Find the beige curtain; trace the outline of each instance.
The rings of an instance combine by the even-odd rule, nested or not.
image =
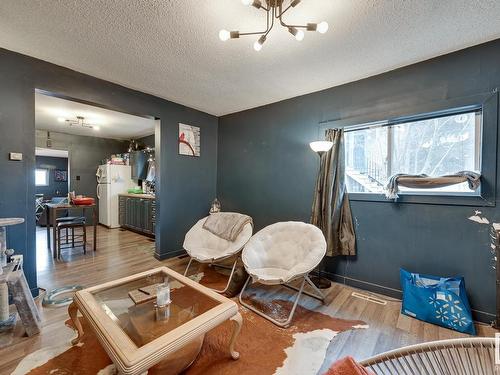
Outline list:
[[[356,255],[355,242],[355,236],[350,206],[348,196],[345,185],[345,169],[344,156],[343,133],[343,129],[328,129],[325,134],[326,140],[333,142],[333,146],[330,151],[320,155],[320,168],[317,179],[313,201],[311,222],[322,230],[325,236],[327,243],[327,256],[352,255]]]

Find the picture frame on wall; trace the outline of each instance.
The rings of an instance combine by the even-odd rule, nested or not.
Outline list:
[[[179,123],[179,136],[178,140],[179,148],[179,155],[182,155],[198,157],[200,156],[200,128],[195,126]]]
[[[54,181],[59,182],[67,182],[68,174],[66,170],[56,170],[58,169],[54,170]]]

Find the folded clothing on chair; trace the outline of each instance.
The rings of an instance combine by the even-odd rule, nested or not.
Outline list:
[[[253,226],[253,222],[250,216],[232,212],[220,212],[211,214],[206,220],[202,227],[217,236],[228,241],[234,242],[243,229],[245,225],[249,223]]]

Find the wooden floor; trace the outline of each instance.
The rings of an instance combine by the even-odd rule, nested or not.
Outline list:
[[[54,261],[46,247],[45,230],[37,231],[37,251],[38,285],[43,288],[50,289],[73,284],[78,284],[88,287],[162,265],[168,266],[176,270],[184,270],[187,258],[176,258],[161,262],[153,257],[154,242],[146,237],[127,231],[98,227],[98,252],[87,251],[85,256],[81,251],[71,255],[63,252],[63,261]],[[354,330],[339,334],[330,345],[324,367],[340,356],[350,355],[359,360],[384,351],[415,343],[434,340],[461,337],[461,334],[404,316],[399,313],[401,303],[390,299],[385,306],[350,296],[354,288],[335,283],[328,292],[326,304],[320,307],[324,312],[339,318],[362,320],[369,324],[369,329]],[[43,321],[42,333],[32,338],[22,337],[22,327],[17,328],[15,337],[0,334],[0,374],[10,374],[24,356],[41,348],[61,344],[62,339],[58,331],[68,316],[65,308],[40,308]],[[496,331],[485,325],[476,325],[480,336],[493,336]]]

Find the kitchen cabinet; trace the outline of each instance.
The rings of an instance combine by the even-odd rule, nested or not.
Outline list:
[[[147,176],[147,156],[145,152],[139,151],[134,151],[130,153],[131,178],[134,180],[145,180]]]
[[[127,195],[119,195],[119,223],[121,227],[143,234],[151,236],[155,236],[156,222],[156,202],[154,198],[146,197],[146,198]]]

